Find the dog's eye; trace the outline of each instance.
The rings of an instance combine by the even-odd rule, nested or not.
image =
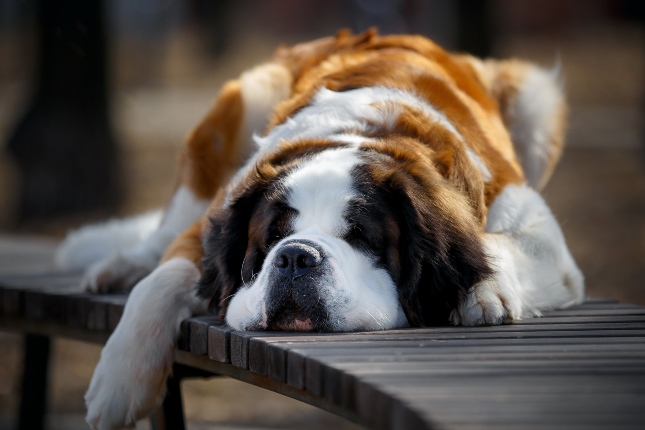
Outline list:
[[[273,234],[267,239],[266,244],[266,248],[267,252],[269,250],[278,242],[284,237],[282,236],[277,234]]]
[[[366,236],[361,226],[354,224],[350,228],[345,236],[345,240],[351,245],[356,246],[366,246],[369,244]]]

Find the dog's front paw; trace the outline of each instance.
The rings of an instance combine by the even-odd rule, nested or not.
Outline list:
[[[165,345],[155,345],[149,341],[143,340],[129,332],[115,332],[102,352],[100,360],[95,370],[88,390],[84,396],[87,409],[86,421],[94,429],[103,430],[127,427],[133,427],[136,421],[148,415],[162,402],[165,391],[165,383],[172,365],[172,348]]]
[[[128,291],[149,274],[155,267],[157,263],[156,259],[148,256],[131,253],[121,254],[119,253],[107,258],[92,265],[85,274],[81,282],[83,289],[90,292],[99,293],[117,291]]]
[[[120,321],[104,348],[85,397],[87,412],[86,421],[95,429],[111,429],[134,425],[135,421],[148,415],[162,402],[167,378],[171,370],[175,345],[181,321],[189,317],[196,310],[206,306],[196,295],[194,287],[201,273],[191,261],[181,258],[176,258],[163,263],[135,287],[129,297]]]
[[[522,313],[522,308],[520,300],[510,291],[505,291],[505,288],[499,284],[499,280],[492,279],[484,281],[476,285],[463,302],[457,308],[453,310],[450,316],[451,323],[455,325],[471,326],[488,325],[498,325],[508,323],[520,318]]]

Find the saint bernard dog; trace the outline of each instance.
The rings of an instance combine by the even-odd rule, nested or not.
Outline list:
[[[93,428],[106,429],[127,425],[151,412],[161,402],[181,321],[193,314],[212,311],[237,330],[286,330],[332,332],[364,331],[446,324],[471,326],[501,324],[582,302],[584,280],[566,245],[560,227],[538,191],[545,185],[562,151],[566,109],[557,74],[518,60],[495,61],[448,53],[421,36],[378,36],[374,30],[357,35],[342,31],[337,36],[278,50],[270,61],[225,84],[209,112],[188,137],[181,153],[178,187],[161,217],[151,216],[81,230],[70,235],[56,256],[62,267],[75,267],[104,256],[88,268],[83,283],[90,292],[132,289],[120,323],[105,346],[86,395],[87,419]],[[118,247],[120,233],[132,247],[108,254],[106,250]]]

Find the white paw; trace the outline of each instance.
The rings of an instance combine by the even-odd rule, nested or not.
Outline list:
[[[488,325],[498,325],[508,323],[520,318],[522,314],[522,306],[520,300],[511,294],[502,294],[503,288],[499,288],[495,279],[480,282],[475,286],[464,301],[457,308],[453,310],[450,316],[450,322],[455,325],[471,326]]]
[[[93,429],[104,430],[132,426],[136,421],[150,414],[163,400],[167,378],[171,370],[175,345],[181,321],[205,304],[196,296],[194,287],[201,274],[196,266],[188,260],[177,258],[163,263],[135,287],[129,297],[120,321],[104,348],[85,397],[87,412],[86,420]]]
[[[111,256],[94,264],[87,270],[81,282],[83,289],[90,292],[97,293],[115,291],[128,291],[154,269],[157,263],[157,259],[153,257],[140,254],[130,253],[119,253]]]
[[[136,334],[139,330],[131,331],[121,330],[114,333],[102,352],[100,360],[95,370],[88,390],[84,396],[87,409],[86,421],[93,429],[104,430],[134,426],[136,421],[150,414],[163,400],[166,379],[171,369],[173,358],[172,349],[166,346],[156,345],[148,340],[142,340]]]

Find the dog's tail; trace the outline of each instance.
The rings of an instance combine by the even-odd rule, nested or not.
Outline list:
[[[68,271],[82,271],[94,263],[116,253],[132,248],[157,229],[161,221],[163,211],[159,210],[150,212],[140,215],[122,219],[114,219],[106,222],[84,226],[76,230],[70,232],[56,251],[54,262],[57,268]]]

